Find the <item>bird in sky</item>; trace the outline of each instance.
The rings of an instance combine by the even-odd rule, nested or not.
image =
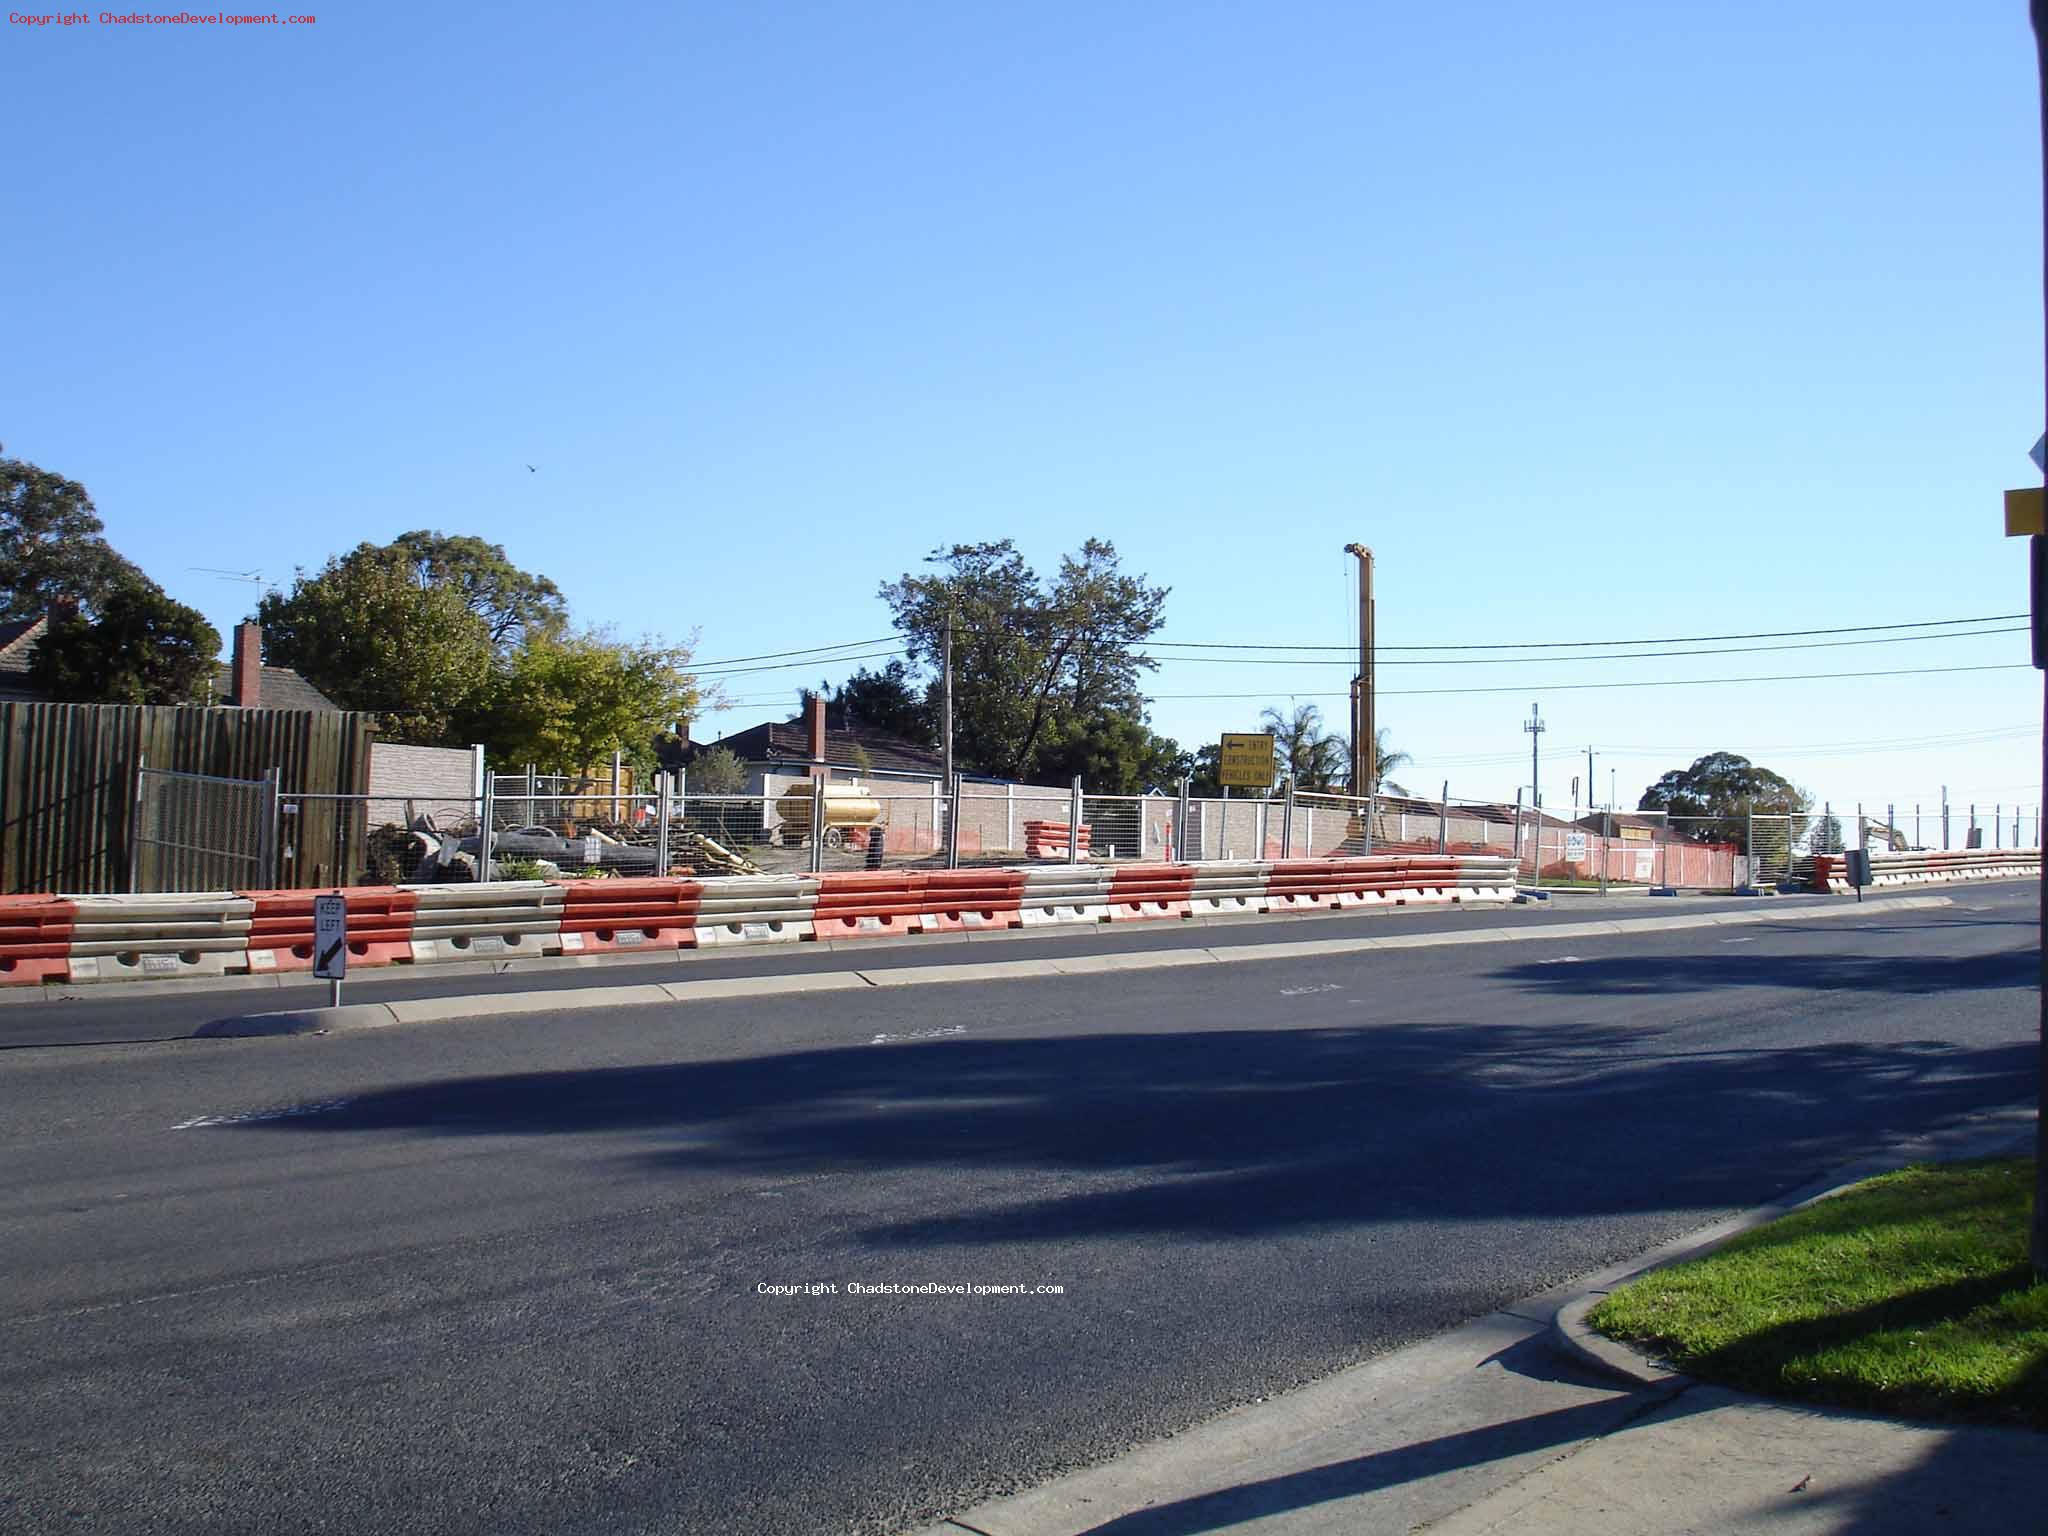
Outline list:
[[[528,463],[525,467],[527,467],[530,473],[537,473],[536,467]]]

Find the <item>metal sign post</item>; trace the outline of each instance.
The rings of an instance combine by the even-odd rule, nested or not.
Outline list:
[[[346,928],[346,899],[341,893],[316,895],[314,899],[314,974],[317,978],[329,980],[331,985],[330,1006],[340,1006],[342,982],[347,970],[348,948]]]

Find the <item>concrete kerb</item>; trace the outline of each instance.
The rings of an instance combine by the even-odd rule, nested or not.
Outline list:
[[[195,1037],[219,1038],[349,1031],[393,1025],[776,995],[1118,973],[1209,964],[1319,958],[1376,951],[1614,936],[1697,927],[1749,924],[1804,915],[1827,917],[1929,909],[1954,905],[1948,896],[1927,896],[1868,902],[1859,907],[1814,907],[1795,912],[1681,915],[1674,917],[1288,942],[1215,948],[1126,952],[1094,956],[761,976],[511,993],[496,993],[274,1011],[226,1017],[203,1026]]]
[[[1484,1397],[1480,1371],[1519,1342],[1546,1337],[1557,1347],[1556,1315],[1597,1299],[1636,1274],[1704,1249],[1835,1189],[1939,1151],[1950,1157],[1977,1155],[2009,1145],[2031,1121],[2031,1108],[2016,1108],[1977,1118],[1941,1137],[1901,1143],[1774,1202],[1586,1276],[1526,1297],[1486,1315],[1277,1396],[1233,1409],[1106,1462],[954,1514],[919,1529],[914,1536],[1073,1536],[1166,1506],[1203,1498],[1225,1499],[1234,1487],[1308,1474],[1356,1452],[1350,1440],[1368,1435],[1394,1412],[1413,1413],[1413,1399],[1400,1395],[1418,1383],[1437,1382]],[[1454,1468],[1431,1464],[1393,1529],[1425,1529],[1557,1459],[1564,1447],[1548,1442]],[[1621,1380],[1642,1393],[1642,1404],[1626,1422],[1694,1387],[1692,1379],[1639,1358],[1622,1362]],[[1480,1412],[1463,1421],[1436,1409],[1426,1413],[1416,1433],[1425,1440],[1456,1430],[1482,1433],[1499,1422],[1496,1413]],[[1307,1519],[1299,1528],[1316,1531],[1360,1528]],[[1296,1528],[1276,1518],[1274,1528]]]
[[[1696,1380],[1644,1351],[1599,1333],[1587,1322],[1588,1314],[1613,1292],[1647,1273],[1709,1254],[1739,1236],[1800,1209],[1841,1194],[1871,1178],[1915,1163],[1954,1161],[2031,1149],[2035,1110],[2018,1106],[1982,1115],[1935,1135],[1903,1140],[1880,1153],[1838,1169],[1778,1199],[1653,1249],[1621,1268],[1590,1277],[1581,1290],[1558,1306],[1552,1322],[1552,1344],[1564,1356],[1629,1384],[1647,1388],[1685,1387]]]

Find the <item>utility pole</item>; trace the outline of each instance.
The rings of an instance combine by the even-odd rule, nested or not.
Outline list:
[[[1359,559],[1359,665],[1358,704],[1354,724],[1352,774],[1352,794],[1361,797],[1373,794],[1377,784],[1377,761],[1374,681],[1374,625],[1373,558],[1371,550],[1358,542],[1345,545],[1345,550]]]
[[[1532,737],[1532,765],[1531,798],[1534,815],[1534,885],[1541,887],[1542,820],[1540,790],[1540,736],[1547,728],[1540,718],[1540,705],[1532,702],[1532,717],[1523,727]]]
[[[2037,1280],[2048,1281],[2048,860],[2044,860],[2042,873],[2040,1002],[2035,1189],[2029,1256]],[[2043,663],[2041,640],[2048,602],[2048,537],[2036,533],[2030,537],[2031,570],[2033,574],[2032,621],[2036,667]],[[2048,0],[2030,0],[2031,21],[2036,41],[2043,151],[2048,153]],[[2048,233],[2048,162],[2044,162],[2043,205],[2044,233]],[[2044,781],[2048,781],[2048,715],[2044,715],[2043,750]],[[2044,266],[2044,306],[2048,306],[2048,266]],[[2048,708],[2048,671],[2044,671],[2044,708]]]
[[[949,606],[942,646],[942,688],[943,702],[942,743],[944,780],[950,794],[954,785],[954,743],[953,652],[954,628],[952,612]]]

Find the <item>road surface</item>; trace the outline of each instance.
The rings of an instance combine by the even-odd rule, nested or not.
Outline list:
[[[545,1015],[321,1036],[0,1050],[0,1529],[551,1532],[893,1531],[1101,1458],[1406,1343],[1803,1183],[1881,1142],[2034,1096],[2036,903],[2031,886],[1979,886],[1942,911],[1602,938]],[[1023,1287],[1022,1294],[852,1294],[854,1286]],[[131,1036],[150,1035],[155,998],[134,999]]]

